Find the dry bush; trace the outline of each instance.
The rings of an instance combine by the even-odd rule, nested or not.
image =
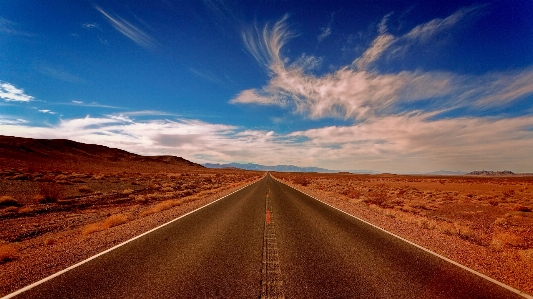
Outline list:
[[[112,215],[105,220],[102,225],[103,229],[107,229],[113,227],[123,224],[127,222],[128,218],[126,215],[120,214],[114,214],[116,215]]]
[[[91,177],[95,180],[101,180],[105,178],[105,175],[103,174],[96,174]]]
[[[23,207],[17,210],[19,211],[16,211],[20,214],[27,214],[31,213],[36,210],[35,209],[30,207],[26,207],[28,206],[24,207]]]
[[[504,218],[498,218],[494,221],[494,225],[499,226],[506,226],[508,223],[506,219]]]
[[[41,183],[40,185],[39,183],[40,194],[33,198],[39,203],[49,203],[56,202],[63,197],[63,187],[55,183]]]
[[[121,194],[126,195],[130,195],[135,192],[133,191],[135,190],[130,189],[124,189],[121,193]]]
[[[120,214],[116,214],[110,216],[102,222],[98,222],[89,224],[82,229],[82,234],[86,236],[87,235],[117,226],[123,224],[127,222],[128,218],[126,215]]]
[[[44,239],[43,244],[47,246],[49,246],[53,245],[57,243],[57,239],[56,239],[52,237],[48,237]]]
[[[183,201],[179,200],[167,200],[157,204],[154,206],[149,208],[141,213],[141,216],[143,216],[151,214],[165,210],[169,209],[173,207],[181,205]]]
[[[83,228],[82,233],[84,236],[100,231],[101,231],[105,228],[102,227],[102,223],[98,223],[92,223],[87,225]]]
[[[18,253],[18,252],[15,246],[11,244],[7,244],[5,245],[0,245],[0,263],[8,262],[9,261],[13,260],[17,257]]]
[[[425,229],[432,230],[436,228],[437,226],[437,222],[433,220],[430,220],[425,218],[421,218],[416,223],[418,227]]]
[[[512,190],[507,190],[503,192],[503,196],[506,198],[511,197],[515,195],[515,191],[511,189]]]
[[[366,203],[376,205],[380,207],[387,207],[389,206],[388,201],[388,194],[385,190],[381,189],[376,189],[371,191],[366,194],[366,197],[363,201]]]
[[[84,193],[88,193],[92,192],[92,190],[89,186],[85,185],[81,186],[78,189],[78,191]]]
[[[295,184],[298,184],[303,186],[307,186],[312,182],[309,179],[303,176],[297,176],[291,181]]]
[[[422,209],[429,210],[430,208],[426,202],[422,200],[413,200],[407,205],[417,209]]]
[[[515,206],[514,204],[513,210],[515,211],[526,212],[530,212],[532,211],[531,208],[525,206],[520,204],[516,204]]]
[[[361,195],[361,191],[354,188],[348,188],[350,189],[346,189],[340,194],[342,194],[350,198],[354,199],[358,199]]]
[[[492,199],[488,199],[490,200],[488,201],[491,206],[498,206],[499,204],[499,200],[496,198],[490,198]]]
[[[525,250],[519,250],[518,253],[521,259],[526,262],[533,262],[533,249],[527,249]]]
[[[16,199],[11,196],[1,196],[0,199],[0,207],[4,206],[7,207],[20,206],[20,204]]]
[[[490,248],[497,251],[501,251],[502,250],[506,247],[510,247],[521,248],[525,246],[525,243],[523,238],[509,232],[502,232],[504,233],[499,233],[494,235],[489,246],[490,246]]]

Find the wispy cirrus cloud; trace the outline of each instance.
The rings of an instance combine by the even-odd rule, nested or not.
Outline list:
[[[445,19],[435,19],[429,22],[415,27],[404,36],[396,37],[387,31],[387,20],[391,14],[386,15],[378,26],[379,34],[367,50],[351,64],[321,76],[314,76],[305,63],[294,63],[286,65],[287,59],[281,56],[281,49],[295,34],[289,30],[286,16],[271,26],[267,24],[262,30],[255,27],[255,31],[244,31],[243,36],[244,45],[261,65],[266,63],[271,77],[267,85],[259,89],[243,90],[232,99],[231,103],[271,105],[293,107],[294,111],[315,119],[326,117],[335,117],[361,121],[392,114],[409,112],[408,106],[413,103],[425,103],[419,109],[428,112],[470,107],[480,109],[508,105],[519,99],[533,95],[532,79],[533,73],[532,67],[512,72],[497,72],[481,75],[466,75],[443,71],[402,71],[395,73],[382,73],[372,68],[372,64],[389,51],[396,51],[398,47],[413,47],[422,41],[426,42],[432,37],[451,28],[462,20],[467,19],[482,10],[485,6],[474,6],[460,9]],[[412,41],[408,45],[404,41]]]
[[[5,101],[20,102],[29,102],[34,100],[34,97],[26,94],[25,93],[23,89],[20,89],[11,84],[11,83],[0,81],[0,98],[4,99]]]
[[[97,10],[111,23],[114,28],[140,46],[145,48],[150,49],[156,48],[156,43],[155,39],[148,34],[131,23],[123,18],[118,16],[113,16],[105,11],[101,7],[95,6],[96,10]]]
[[[82,24],[82,27],[86,29],[97,29],[101,30],[100,26],[96,23],[86,23]]]
[[[67,82],[79,84],[81,83],[85,83],[87,81],[75,75],[64,70],[60,68],[57,68],[45,66],[42,66],[37,68],[38,71],[43,74],[56,79]]]
[[[20,25],[15,22],[9,20],[2,17],[0,17],[0,33],[8,34],[13,35],[25,36],[30,37],[34,35],[32,34],[19,29]]]

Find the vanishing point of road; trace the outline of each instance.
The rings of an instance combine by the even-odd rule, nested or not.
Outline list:
[[[265,298],[503,298],[524,298],[519,295],[341,212],[278,182],[268,174],[262,180],[175,221],[19,294],[14,298]]]

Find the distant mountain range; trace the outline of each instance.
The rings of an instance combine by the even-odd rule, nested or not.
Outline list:
[[[281,165],[269,166],[251,163],[244,164],[242,163],[236,163],[220,164],[206,163],[202,166],[209,168],[235,168],[248,170],[265,171],[293,172],[308,172],[327,173],[331,173],[344,172],[365,174],[378,173],[370,170],[350,170],[346,171],[332,170],[323,168],[315,167],[301,167],[293,165]]]
[[[202,166],[209,168],[235,168],[248,170],[267,171],[292,172],[309,172],[332,173],[337,172],[337,171],[316,167],[300,167],[292,165],[284,165],[268,166],[250,163],[245,164],[239,163],[218,164],[206,163]]]
[[[369,174],[378,174],[381,172],[370,170],[332,170],[323,168],[315,167],[301,167],[293,165],[281,165],[269,166],[251,163],[236,163],[220,164],[206,163],[202,166],[209,168],[233,168],[249,170],[264,171],[294,172],[306,172],[329,173],[342,173]],[[413,173],[411,174],[434,175],[466,175],[468,172],[443,170],[431,172],[425,173]],[[468,175],[481,175],[480,173],[476,172],[472,172]]]

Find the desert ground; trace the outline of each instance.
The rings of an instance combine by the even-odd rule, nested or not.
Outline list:
[[[274,177],[310,195],[415,243],[491,277],[533,295],[533,176],[496,176],[418,176],[385,174],[377,175],[331,174],[273,173]]]
[[[167,156],[141,156],[101,146],[83,144],[65,140],[38,140],[0,136],[0,297],[68,267],[217,199],[263,177],[266,173],[231,169],[208,169],[179,157]],[[271,173],[275,178],[325,202],[457,262],[528,293],[533,294],[533,176],[419,176],[384,174],[376,175],[297,173]]]

